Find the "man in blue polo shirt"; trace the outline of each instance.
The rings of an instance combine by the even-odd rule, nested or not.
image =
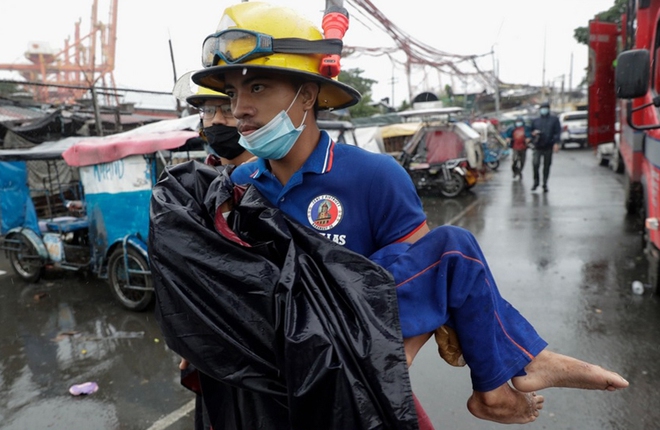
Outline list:
[[[542,397],[529,392],[550,386],[557,386],[611,390],[627,386],[627,382],[615,373],[545,350],[545,343],[522,316],[501,298],[476,241],[466,229],[440,228],[430,233],[420,201],[406,172],[390,156],[370,153],[353,146],[336,144],[316,124],[316,110],[345,108],[356,103],[360,96],[354,89],[320,72],[323,55],[338,53],[313,25],[291,10],[260,3],[242,3],[226,9],[217,32],[206,39],[203,48],[204,69],[193,75],[193,82],[228,94],[241,136],[239,143],[260,159],[236,168],[231,177],[236,184],[251,184],[269,201],[291,217],[334,242],[363,255],[370,256],[392,271],[396,281],[404,287],[397,290],[400,308],[415,311],[415,301],[421,305],[426,298],[417,294],[417,286],[432,294],[437,306],[426,306],[426,310],[404,335],[404,345],[409,364],[439,324],[454,321],[473,380],[474,392],[468,403],[469,410],[477,417],[504,423],[523,423],[535,420],[542,405]],[[296,40],[297,47],[275,44],[285,40]],[[474,319],[469,316],[487,309],[485,318]],[[401,314],[400,318],[414,320],[415,316]],[[265,48],[267,39],[273,43],[272,50]],[[519,391],[507,384],[511,378]],[[447,269],[458,277],[449,279]],[[481,363],[487,363],[486,370],[480,369]],[[433,274],[432,278],[417,275]]]
[[[284,184],[269,167],[277,164],[277,160],[259,158],[257,162],[238,167],[231,175],[236,184],[253,183],[266,198],[302,224],[310,227],[327,238],[354,251],[367,256],[387,245],[413,235],[421,230],[428,230],[420,202],[408,175],[391,156],[368,154],[356,147],[333,142],[325,132],[318,132],[318,143],[305,162]],[[365,232],[365,217],[377,221],[371,228],[375,231]],[[382,180],[398,185],[391,187],[383,187]]]

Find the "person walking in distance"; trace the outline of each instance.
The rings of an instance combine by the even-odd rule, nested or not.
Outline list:
[[[513,178],[517,177],[522,181],[522,173],[526,159],[526,154],[531,138],[531,134],[525,125],[522,117],[517,117],[513,126],[508,131],[506,139],[509,145],[513,150],[512,164]]]
[[[549,102],[543,102],[540,106],[539,112],[540,116],[532,121],[533,151],[533,158],[534,180],[532,191],[538,188],[540,181],[539,171],[541,163],[541,159],[543,159],[543,191],[548,192],[548,182],[553,153],[559,151],[559,145],[561,129],[558,118],[550,113],[550,106]]]

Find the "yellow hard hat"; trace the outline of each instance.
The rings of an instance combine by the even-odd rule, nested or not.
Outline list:
[[[198,85],[220,91],[224,90],[224,75],[227,71],[247,69],[254,70],[266,70],[291,75],[318,82],[320,87],[318,105],[320,109],[338,109],[348,107],[357,103],[361,97],[358,91],[334,78],[328,78],[320,73],[321,60],[331,52],[335,54],[341,52],[341,42],[332,39],[324,40],[322,34],[316,26],[294,10],[261,2],[243,2],[225,9],[215,34],[208,36],[203,45],[203,62],[205,68],[193,74],[191,79]]]
[[[229,100],[229,98],[226,94],[203,87],[199,86],[196,94],[191,95],[185,99],[189,104],[195,107],[199,107],[203,105],[205,101],[210,100]]]
[[[209,100],[224,99],[229,100],[229,98],[226,94],[207,88],[198,85],[192,81],[191,77],[194,71],[190,71],[181,76],[176,82],[172,91],[172,93],[179,101],[184,102],[184,101],[197,108],[199,108],[205,101]]]

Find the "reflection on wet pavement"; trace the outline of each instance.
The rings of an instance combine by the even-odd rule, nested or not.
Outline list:
[[[512,181],[508,162],[486,183],[478,184],[472,192],[480,202],[456,224],[473,232],[481,245],[503,296],[527,318],[550,344],[550,349],[607,367],[619,372],[631,382],[631,388],[615,393],[604,393],[562,389],[547,390],[545,406],[538,421],[524,426],[529,429],[608,429],[657,428],[660,414],[654,404],[657,390],[654,383],[660,376],[660,366],[657,361],[660,351],[660,303],[659,297],[633,295],[631,291],[631,281],[646,279],[646,264],[640,245],[638,221],[625,215],[622,177],[597,165],[591,150],[565,150],[554,157],[548,193],[531,190],[531,166],[527,168],[523,182]],[[465,408],[465,402],[471,393],[468,369],[451,369],[439,360],[434,348],[426,346],[411,369],[414,390],[439,428],[492,429],[504,427],[473,418]],[[441,204],[424,200],[425,208],[442,208]],[[442,222],[442,215],[429,213],[436,226]]]
[[[427,215],[427,221],[430,228],[432,228],[450,223],[458,217],[462,215],[466,209],[468,210],[475,204],[479,203],[477,195],[470,191],[468,191],[455,198],[433,197],[422,195],[421,198],[424,209]]]
[[[107,285],[102,282],[86,282],[73,275],[47,280],[29,286],[8,274],[0,278],[0,308],[3,323],[0,328],[0,429],[48,428],[145,429],[159,417],[177,408],[192,396],[178,385],[177,359],[161,340],[151,312],[135,313],[121,309],[111,297]],[[99,391],[89,396],[73,397],[67,392],[70,386],[89,381],[98,383]]]

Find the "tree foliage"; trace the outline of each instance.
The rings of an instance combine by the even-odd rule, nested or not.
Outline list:
[[[361,101],[348,109],[352,118],[368,117],[380,112],[380,108],[373,106],[372,93],[372,85],[378,82],[375,80],[363,77],[364,70],[357,68],[339,72],[339,81],[352,87],[358,91],[362,96]]]
[[[625,12],[626,6],[628,0],[615,0],[614,5],[607,10],[596,14],[598,20],[606,22],[620,22],[621,14]],[[574,38],[580,43],[587,45],[589,44],[589,31],[587,26],[574,29]]]

